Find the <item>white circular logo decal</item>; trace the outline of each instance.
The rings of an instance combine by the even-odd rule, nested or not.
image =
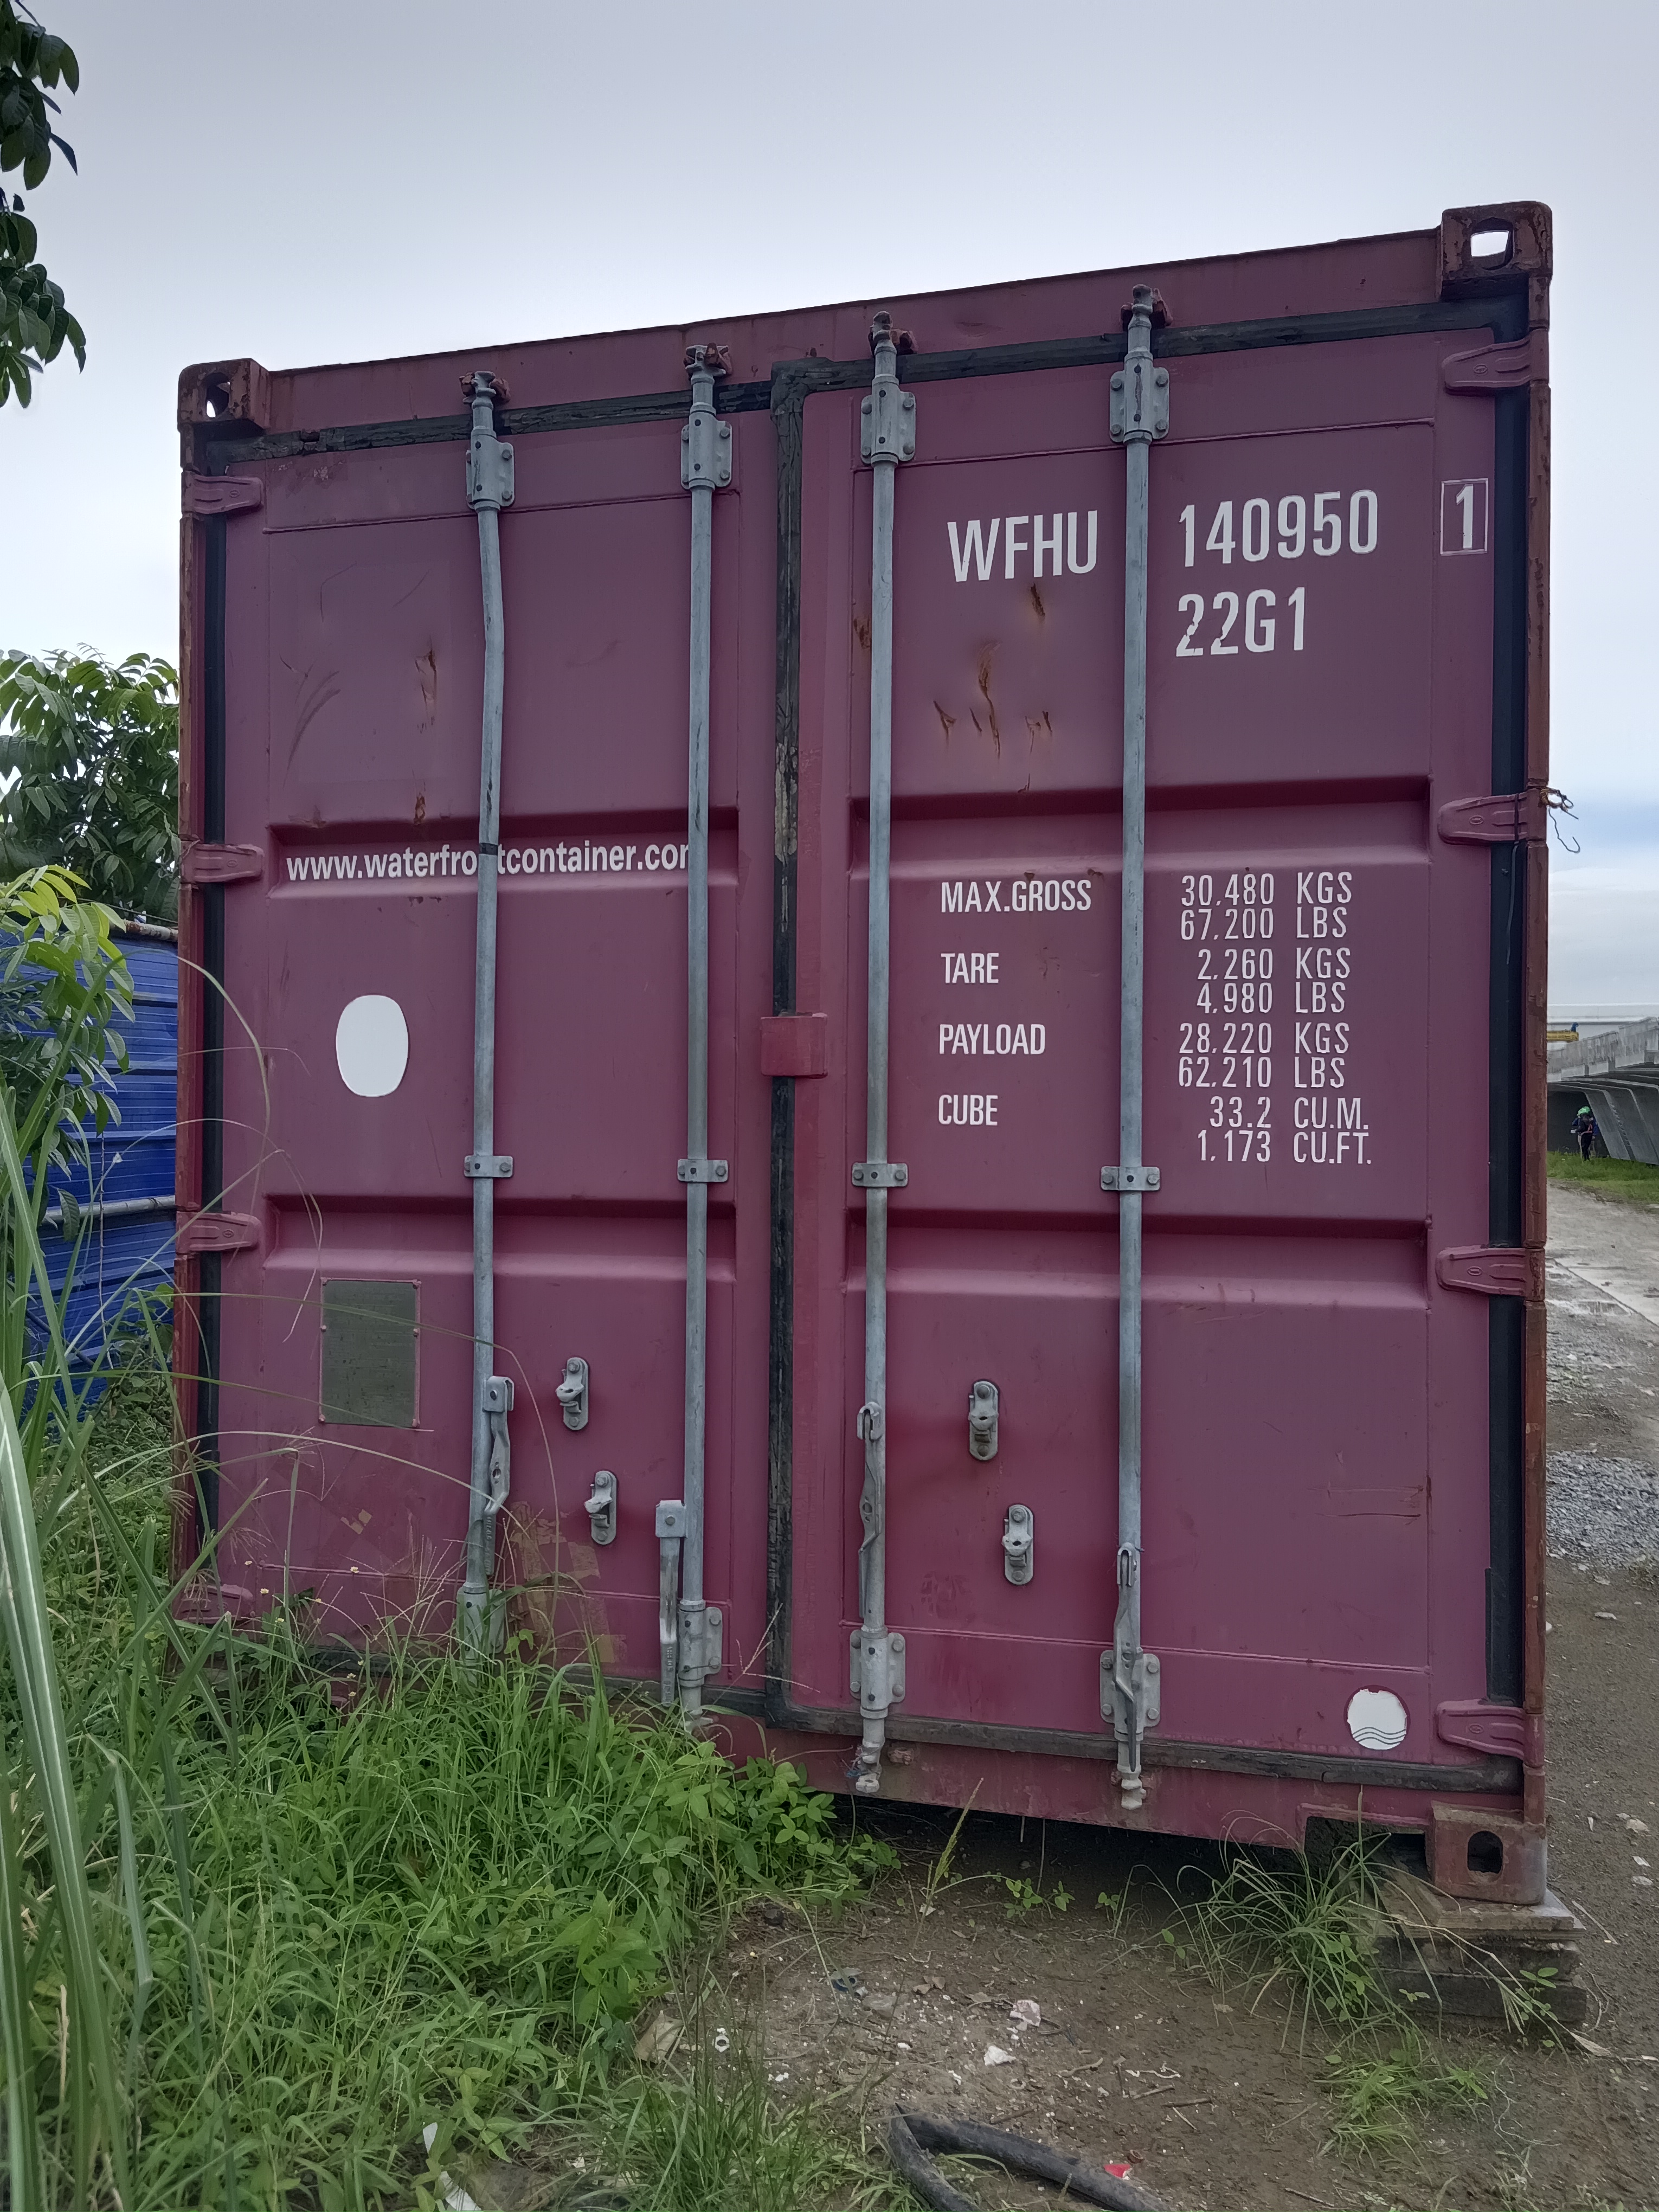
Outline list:
[[[1366,1689],[1356,1692],[1348,1704],[1346,1717],[1351,1735],[1360,1746],[1370,1750],[1393,1750],[1403,1741],[1408,1727],[1407,1711],[1399,1698],[1389,1691]]]
[[[377,1097],[392,1094],[400,1085],[408,1062],[409,1040],[405,1018],[397,1000],[386,996],[371,994],[353,999],[343,1010],[337,1026],[336,1053],[340,1076],[349,1091],[361,1097]]]

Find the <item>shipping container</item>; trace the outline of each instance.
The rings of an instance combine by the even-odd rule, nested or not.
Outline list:
[[[1543,1893],[1543,1356],[1549,212],[1512,204],[1451,211],[1421,233],[690,325],[282,373],[228,361],[182,377],[184,708],[179,1394],[203,1476],[185,1483],[179,1565],[216,1527],[218,1589],[192,1598],[249,1619],[287,1604],[321,1648],[441,1633],[489,1651],[512,1629],[704,1713],[736,1753],[765,1741],[828,1787],[1170,1832],[1297,1840],[1314,1817],[1420,1832],[1443,1890],[1528,1901]]]

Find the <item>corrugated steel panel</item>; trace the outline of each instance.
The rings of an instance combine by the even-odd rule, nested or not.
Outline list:
[[[133,1017],[122,1024],[129,1066],[115,1076],[112,1089],[119,1118],[101,1135],[90,1138],[88,1159],[52,1173],[48,1210],[61,1215],[59,1193],[67,1188],[85,1214],[78,1245],[60,1233],[46,1236],[48,1277],[60,1294],[73,1258],[76,1279],[65,1318],[66,1335],[88,1364],[100,1358],[110,1333],[131,1320],[131,1302],[170,1292],[173,1278],[176,1131],[178,1090],[178,947],[161,938],[123,933],[119,940],[133,986]]]

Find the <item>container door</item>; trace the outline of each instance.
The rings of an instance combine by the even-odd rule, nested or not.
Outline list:
[[[462,441],[269,460],[263,507],[227,528],[227,837],[265,854],[264,878],[225,889],[224,1208],[248,1218],[246,1244],[222,1259],[220,1522],[224,1577],[253,1613],[307,1593],[307,1632],[329,1642],[376,1621],[448,1633],[467,1516],[471,1318],[470,1134],[483,635],[477,525],[467,507]],[[501,520],[506,640],[495,1133],[514,1172],[496,1187],[498,1371],[513,1379],[512,1482],[496,1580],[521,1590],[511,1623],[647,1680],[657,1676],[657,1501],[681,1495],[685,1333],[686,831],[690,516],[672,398],[660,419],[544,434],[515,428],[517,498]],[[747,1513],[721,1480],[709,1483],[708,1595],[728,1607],[738,1580],[757,1595],[727,1628],[728,1653],[760,1641],[764,1527],[766,1103],[752,1042],[769,998],[770,654],[741,660],[737,611],[747,559],[763,605],[771,592],[769,496],[746,533],[741,468],[714,513],[711,1137],[732,1177],[711,1196],[708,1431],[710,1466],[754,1469]],[[596,1545],[586,1504],[600,1470],[615,1476],[615,1539]],[[568,1423],[555,1395],[572,1358],[586,1362],[587,1402]],[[757,792],[761,866],[744,865],[744,801]],[[750,875],[758,888],[751,943],[739,892]],[[750,1039],[740,1102],[736,1039]]]
[[[1489,1303],[1436,1279],[1437,1250],[1487,1243],[1492,876],[1488,852],[1437,835],[1439,807],[1492,789],[1492,407],[1443,392],[1441,356],[1472,341],[1462,334],[1170,359],[1172,430],[1152,454],[1145,1159],[1163,1174],[1146,1206],[1144,1641],[1162,1660],[1162,1717],[1147,1748],[1179,1742],[1439,1759],[1435,1702],[1487,1694]],[[890,1157],[909,1170],[890,1202],[887,1620],[908,1642],[908,1686],[890,1726],[1013,1745],[1043,1729],[1102,1739],[1101,1656],[1111,1648],[1116,1538],[1117,1204],[1101,1179],[1117,1158],[1124,461],[1108,437],[1108,370],[918,378],[917,453],[896,480]],[[829,1010],[840,1064],[797,1100],[793,1671],[800,1705],[846,1711],[860,1528],[863,1204],[849,1170],[863,1156],[871,500],[854,391],[809,397],[803,416],[799,1005]],[[995,1389],[995,1455],[970,1449],[969,1407],[978,1384]],[[1031,1574],[1015,1580],[1004,1541],[1013,1507],[1030,1514]]]

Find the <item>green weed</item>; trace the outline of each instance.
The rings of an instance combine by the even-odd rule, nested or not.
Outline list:
[[[1273,1987],[1285,1986],[1304,2032],[1315,2018],[1347,2024],[1364,2021],[1385,2003],[1370,1961],[1370,1935],[1376,1912],[1376,1846],[1362,1839],[1341,1849],[1320,1865],[1300,1854],[1277,1866],[1242,1848],[1224,1850],[1223,1871],[1199,1899],[1179,1907],[1186,1943],[1166,1929],[1164,1938],[1184,1961],[1188,1956],[1217,1981],[1255,1983],[1257,2004]]]
[[[1329,2054],[1326,2086],[1332,2096],[1335,2118],[1326,2148],[1347,2155],[1371,2154],[1394,2146],[1410,2136],[1407,2116],[1429,2109],[1473,2110],[1486,2101],[1488,2093],[1477,2072],[1441,2062],[1409,2021],[1402,2021],[1387,2039],[1368,2038]]]
[[[655,2212],[728,2212],[750,2207],[763,2212],[817,2212],[830,2205],[860,2212],[908,2205],[908,2195],[882,2167],[824,2129],[820,2117],[800,2107],[780,2109],[774,2105],[757,2045],[740,2031],[722,2052],[705,2016],[697,2023],[690,2066],[677,2081],[630,2083],[572,2112],[573,2141],[585,2142],[586,2160],[627,2191],[627,2201]]]
[[[976,1782],[973,1792],[958,1815],[945,1844],[939,1857],[930,1864],[925,1880],[923,1901],[920,1910],[920,1917],[931,1917],[937,1910],[939,1896],[946,1889],[957,1885],[951,1878],[951,1871],[960,1837],[980,1786]]]
[[[1045,1896],[1040,1887],[1022,1877],[1001,1877],[1009,1900],[1004,1909],[1007,1918],[1018,1919],[1044,1907],[1064,1915],[1074,1898],[1060,1882]]]

